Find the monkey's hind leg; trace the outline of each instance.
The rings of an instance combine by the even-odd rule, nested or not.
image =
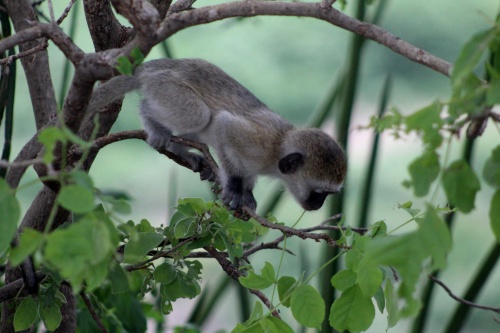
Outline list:
[[[192,170],[196,172],[200,172],[200,178],[203,180],[215,181],[216,177],[215,173],[204,160],[203,156],[188,151],[188,148],[182,145],[171,142],[172,135],[172,131],[153,117],[154,111],[146,100],[141,101],[141,115],[145,129],[148,135],[147,140],[148,144],[157,150],[165,149],[183,159],[190,165]],[[189,140],[198,141],[196,135],[182,135],[182,137]]]

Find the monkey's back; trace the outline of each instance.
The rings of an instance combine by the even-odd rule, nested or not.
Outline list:
[[[224,110],[232,113],[249,115],[254,112],[262,112],[263,108],[269,110],[265,104],[263,103],[247,89],[226,73],[221,69],[214,65],[200,59],[159,59],[145,63],[138,69],[140,72],[160,69],[168,79],[180,85],[187,86],[197,94],[213,111]]]

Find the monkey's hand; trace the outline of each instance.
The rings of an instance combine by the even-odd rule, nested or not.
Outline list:
[[[251,209],[255,211],[257,204],[252,192],[252,189],[244,188],[243,183],[242,177],[232,176],[224,188],[222,196],[223,203],[227,206],[232,210],[238,210],[241,206],[246,206]]]

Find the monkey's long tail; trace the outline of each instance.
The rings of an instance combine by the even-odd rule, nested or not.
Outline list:
[[[97,87],[94,91],[90,100],[87,112],[94,112],[103,107],[111,103],[116,101],[122,97],[129,92],[140,89],[140,81],[134,76],[121,75],[113,78]]]

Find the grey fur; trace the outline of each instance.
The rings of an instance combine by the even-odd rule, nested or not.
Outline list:
[[[246,205],[255,210],[256,204],[252,192],[257,175],[269,175],[282,179],[289,190],[305,209],[311,210],[320,208],[327,194],[340,191],[346,172],[345,153],[332,138],[317,129],[297,129],[284,119],[269,109],[249,91],[218,67],[199,59],[161,59],[145,63],[137,68],[134,76],[118,76],[99,86],[94,92],[89,108],[93,111],[120,98],[129,91],[140,90],[143,97],[140,108],[140,112],[148,137],[148,143],[156,149],[164,147],[186,159],[198,171],[203,157],[190,152],[184,147],[170,143],[171,136],[176,135],[207,144],[215,150],[220,160],[223,201],[233,209]],[[279,166],[281,158],[297,153],[293,163],[300,163],[289,169],[295,172],[282,173]]]

